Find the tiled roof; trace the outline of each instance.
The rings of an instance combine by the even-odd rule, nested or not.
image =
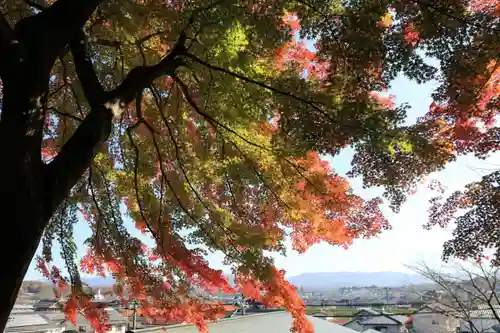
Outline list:
[[[364,312],[366,312],[373,315],[379,315],[380,313],[380,312],[371,308],[359,308],[357,313]]]
[[[408,317],[409,316],[401,315],[387,315],[391,318],[396,320],[402,324],[404,324],[409,320]]]
[[[111,323],[115,322],[120,323],[127,323],[128,321],[128,319],[124,317],[116,310],[112,308],[106,308],[106,310],[109,316],[109,322]]]
[[[314,317],[334,317],[334,311],[323,310],[321,311],[315,312],[311,314]]]
[[[341,318],[337,319],[330,319],[327,321],[340,325],[342,325],[350,321],[349,319],[344,319]]]
[[[111,308],[106,308],[106,312],[108,313],[108,324],[111,325],[125,325],[128,323],[128,319],[124,317],[117,311]],[[70,330],[73,329],[77,328],[80,326],[86,326],[90,329],[90,324],[84,316],[80,314],[78,314],[77,319],[77,324],[75,325],[71,322],[66,320],[64,323],[65,328]]]
[[[352,320],[342,325],[345,327],[347,327],[351,329],[359,332],[363,330],[363,326],[356,320]]]
[[[65,314],[62,312],[54,312],[50,311],[52,312],[43,312],[43,315],[48,318],[53,322],[55,322],[62,323],[65,319]]]
[[[457,315],[458,314],[456,309],[451,306],[448,306],[444,304],[438,303],[431,303],[425,305],[415,312],[414,314],[429,312],[454,315],[453,314]]]
[[[399,325],[402,323],[397,320],[393,319],[392,317],[386,316],[375,316],[367,318],[357,321],[362,325]]]
[[[12,313],[30,312],[34,312],[34,308],[32,304],[15,304],[11,312]]]
[[[365,325],[402,325],[408,322],[408,316],[399,315],[381,314],[380,313],[375,315],[364,317],[359,318],[355,318],[349,322],[343,325],[355,329],[355,326],[363,327]]]
[[[215,323],[209,324],[209,329],[210,333],[250,333],[261,332],[284,333],[289,333],[293,319],[288,313],[280,311],[281,312],[274,312],[261,314],[257,314],[221,320]],[[345,327],[320,319],[308,316],[313,326],[316,333],[358,333],[350,328]],[[190,325],[175,325],[167,328],[167,333],[198,333],[197,327]],[[140,333],[164,333],[161,327],[151,328],[134,331]]]
[[[497,311],[500,310],[500,305],[493,305],[491,306],[487,304],[480,304],[479,306],[478,304],[478,309],[490,309],[492,307],[496,309]]]
[[[47,317],[42,314],[33,311],[29,313],[28,312],[18,313],[11,314],[8,321],[4,332],[29,332],[49,330],[49,329],[54,328],[61,327],[61,326],[53,322]]]
[[[500,326],[497,320],[489,319],[472,319],[470,322],[463,320],[460,321],[459,333],[468,333],[472,331],[476,332],[487,333],[496,333],[500,332]],[[471,331],[471,322],[473,326]]]
[[[473,318],[495,318],[493,311],[489,308],[481,308],[483,309],[472,310],[470,313],[470,317]],[[500,316],[500,308],[496,307],[494,307],[495,311],[498,316]]]
[[[10,316],[8,321],[6,327],[28,326],[35,325],[44,325],[49,323],[50,321],[47,320],[40,315],[36,313],[33,312],[31,313],[15,314]]]
[[[34,307],[36,309],[40,309],[57,308],[61,308],[62,306],[61,302],[57,300],[41,300],[35,304]]]
[[[362,332],[365,333],[378,333],[381,332],[373,329],[368,329]]]

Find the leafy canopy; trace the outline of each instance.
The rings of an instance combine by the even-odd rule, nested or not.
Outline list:
[[[362,177],[366,186],[383,185],[393,208],[397,209],[423,176],[440,169],[458,155],[473,151],[482,157],[498,148],[497,128],[492,123],[498,109],[498,5],[495,1],[357,0],[183,0],[103,1],[85,27],[85,35],[58,58],[53,68],[47,100],[42,156],[45,163],[51,162],[92,109],[82,88],[83,74],[93,70],[78,64],[91,63],[102,87],[109,92],[126,79],[144,83],[133,92],[135,101],[116,114],[111,136],[51,220],[43,236],[43,254],[37,259],[39,269],[61,287],[71,286],[72,296],[65,306],[68,317],[74,321],[77,310],[82,311],[100,331],[107,319],[81,291],[80,272],[112,275],[117,281],[117,291],[127,299],[137,299],[144,316],[162,316],[173,321],[194,323],[206,331],[205,319],[217,319],[223,307],[205,302],[195,290],[234,292],[220,271],[213,270],[203,257],[207,250],[224,252],[226,264],[232,267],[240,289],[246,296],[263,300],[267,306],[284,306],[295,317],[293,332],[312,332],[302,302],[266,253],[284,251],[284,240],[290,236],[294,249],[302,253],[317,242],[347,246],[355,239],[373,236],[390,226],[379,210],[380,198],[366,201],[353,193],[346,181],[318,156],[324,154],[335,155],[350,144],[356,151],[350,175]],[[440,81],[429,114],[412,125],[404,124],[406,106],[396,106],[393,99],[385,93],[391,80],[400,73],[420,83],[434,79]],[[72,230],[80,212],[92,230],[86,256],[79,263]],[[11,1],[2,4],[13,22],[49,7],[54,1],[32,3]],[[68,276],[63,278],[59,270],[51,266],[53,241],[60,242]],[[155,240],[152,248],[131,236],[122,219],[131,217],[138,229]],[[439,69],[426,63],[424,55],[438,60]],[[316,51],[309,50],[306,40],[316,40]],[[483,204],[494,202],[477,197]]]

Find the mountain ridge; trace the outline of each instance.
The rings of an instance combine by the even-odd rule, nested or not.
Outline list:
[[[312,289],[331,289],[345,287],[358,287],[375,285],[379,287],[394,287],[406,285],[412,285],[429,283],[430,281],[420,275],[398,272],[383,271],[381,272],[314,272],[304,273],[294,276],[288,278],[288,281],[299,288]]]
[[[417,274],[412,274],[400,272],[383,271],[381,272],[309,272],[289,277],[287,280],[298,288],[301,287],[308,289],[329,289],[352,286],[358,286],[357,287],[374,285],[382,287],[393,287],[414,284],[425,284],[431,282],[422,276]],[[91,277],[82,277],[82,281],[91,287],[110,287],[115,283],[114,279],[110,277],[105,277],[93,276]],[[230,284],[234,286],[234,277],[230,274],[224,274]],[[44,280],[38,280],[42,282],[50,283],[50,281]]]

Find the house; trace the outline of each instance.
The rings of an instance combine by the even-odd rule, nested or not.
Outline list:
[[[322,309],[322,310],[312,313],[310,315],[316,318],[327,320],[333,320],[335,316],[334,315],[333,311],[330,311]]]
[[[418,333],[455,333],[460,324],[459,315],[453,309],[441,304],[429,304],[416,311],[412,316],[412,325],[411,325],[413,332]]]
[[[483,318],[481,319],[472,319],[467,321],[465,320],[460,320],[460,325],[456,333],[469,333],[473,332],[490,333],[500,333],[500,325],[497,319],[491,319]]]
[[[498,317],[500,317],[500,305],[494,305],[480,304],[477,308],[477,309],[470,311],[470,317],[473,318],[495,318],[495,315],[492,310],[493,309]]]
[[[5,328],[4,333],[61,333],[64,331],[64,327],[59,323],[55,323],[49,318],[43,314],[36,312],[32,311],[30,312],[25,312],[11,313]]]
[[[371,308],[358,308],[359,311],[354,314],[354,317],[362,318],[366,317],[377,316],[381,314],[381,312]]]
[[[166,326],[171,325],[180,324],[180,322],[171,320],[161,315],[151,315],[146,317],[141,315],[137,314],[136,323],[136,328],[141,328],[155,326]],[[224,318],[229,317],[241,315],[241,310],[233,305],[224,305]],[[128,318],[129,322],[133,322],[133,310],[127,309],[122,311],[121,309],[120,314],[125,317]],[[258,313],[275,311],[271,309],[260,309],[250,308],[246,310],[246,314],[254,313]]]
[[[42,299],[35,303],[34,308],[35,311],[58,311],[56,312],[62,311],[63,307],[63,303],[61,300],[55,299]]]
[[[233,318],[222,319],[214,323],[209,323],[209,333],[250,333],[261,332],[265,333],[269,332],[276,333],[289,333],[293,322],[292,316],[284,311],[276,311],[272,312],[233,317]],[[314,333],[357,333],[349,328],[320,319],[308,316],[314,328]],[[167,333],[199,333],[198,329],[193,325],[180,325],[167,326]],[[164,333],[165,327],[155,327],[145,329],[135,330],[134,333]]]
[[[366,309],[361,309],[354,315],[352,320],[344,324],[343,326],[347,327],[359,332],[364,332],[370,329],[380,332],[393,333],[407,332],[406,324],[408,321],[408,316],[394,315],[378,311],[373,309],[365,308]]]
[[[11,314],[19,313],[32,312],[34,311],[34,308],[32,304],[23,304],[15,303],[11,311]]]
[[[500,305],[480,305],[477,309],[470,311],[469,316],[469,320],[464,319],[460,320],[460,324],[457,332],[460,333],[481,332],[482,333],[496,333],[500,332],[500,323],[497,318],[500,317]],[[492,308],[494,309],[495,313],[493,313]]]
[[[339,325],[343,325],[350,321],[350,319],[348,318],[335,318],[333,319],[328,319],[329,322],[334,323]]]
[[[49,312],[44,315],[52,321],[52,322],[57,323],[63,326],[65,332],[70,333],[91,333],[95,332],[91,325],[88,321],[83,315],[79,314],[77,316],[77,321],[76,325],[70,321],[66,319],[64,313],[60,312]],[[108,325],[110,326],[110,330],[106,331],[109,333],[125,333],[128,328],[128,319],[122,316],[119,312],[114,309],[110,308],[104,308],[108,315]]]

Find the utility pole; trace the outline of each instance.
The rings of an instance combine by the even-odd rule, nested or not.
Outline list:
[[[389,291],[392,289],[390,288],[386,288],[386,302],[388,306],[389,303]]]
[[[137,319],[137,309],[139,305],[139,303],[137,300],[133,300],[129,302],[129,307],[131,306],[133,311],[132,318],[132,330],[134,330],[136,329]]]

